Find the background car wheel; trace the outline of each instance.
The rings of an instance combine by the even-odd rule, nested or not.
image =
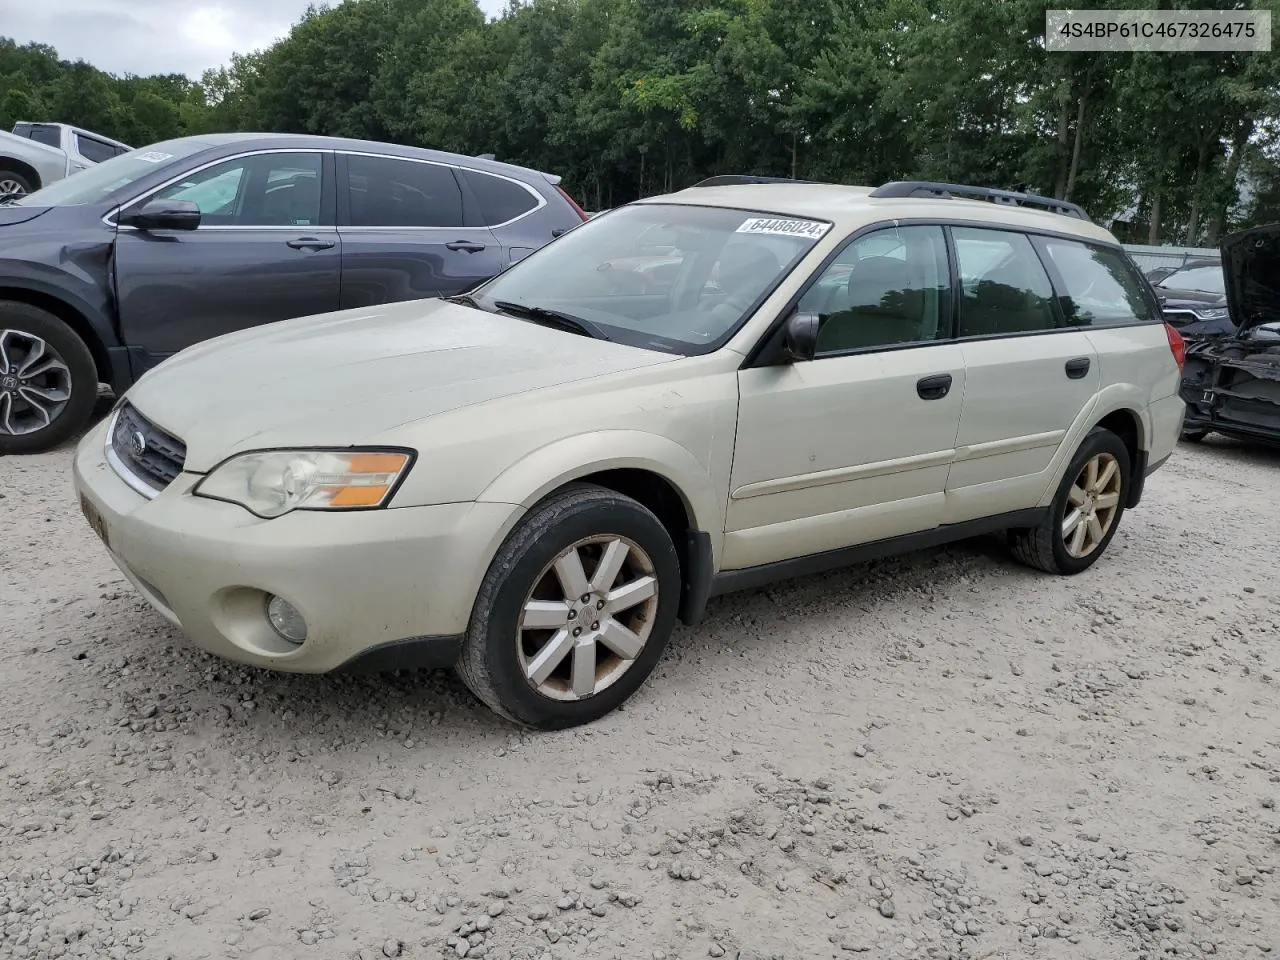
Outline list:
[[[0,301],[0,455],[42,452],[58,445],[83,428],[92,412],[98,396],[98,375],[91,353],[82,340],[54,314],[22,302]]]
[[[681,583],[678,557],[671,538],[659,520],[640,503],[604,488],[583,485],[567,488],[535,506],[498,551],[480,588],[457,671],[468,687],[494,711],[521,724],[544,729],[563,728],[593,721],[618,707],[643,683],[660,657],[675,624]]]
[[[6,169],[0,169],[0,196],[16,194],[23,195],[33,192],[35,187],[27,177],[14,171]]]
[[[1118,528],[1128,492],[1131,466],[1127,448],[1117,435],[1103,428],[1094,428],[1086,437],[1069,465],[1045,522],[1038,527],[1012,532],[1013,554],[1025,564],[1052,573],[1071,575],[1087,569],[1102,555]]]
[[[1200,443],[1205,439],[1210,431],[1201,429],[1190,429],[1181,431],[1180,437],[1182,440],[1191,443]]]

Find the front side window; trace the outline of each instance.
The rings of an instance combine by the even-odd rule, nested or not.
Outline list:
[[[187,200],[196,203],[202,214],[201,226],[312,226],[321,223],[321,182],[323,159],[320,153],[267,153],[233,159],[198,170],[158,192],[156,199]]]
[[[1159,287],[1172,290],[1184,290],[1225,295],[1225,273],[1220,265],[1185,268],[1176,271],[1157,283]]]
[[[952,230],[961,287],[961,300],[959,314],[959,337],[996,336],[1050,330],[1059,325],[1052,303],[1053,291],[1049,278],[1028,237],[1024,234],[978,228],[957,227]]]
[[[826,221],[783,217],[742,210],[675,204],[637,203],[588,221],[522,260],[475,291],[471,297],[483,309],[530,317],[528,307],[555,311],[585,320],[612,340],[646,348],[686,354],[705,353],[728,338],[831,227]]]
[[[394,158],[351,155],[347,159],[351,226],[363,227],[463,227],[462,193],[452,170],[445,165]]]
[[[1064,295],[1061,300],[1067,324],[1073,326],[1101,326],[1131,323],[1155,319],[1136,272],[1120,252],[1111,249],[1091,246],[1080,242],[1046,237],[1038,241],[1061,279]]]
[[[944,233],[938,226],[911,226],[877,231],[855,240],[842,251],[801,299],[798,310],[820,316],[817,356],[855,350],[931,341],[948,337],[949,280]]]

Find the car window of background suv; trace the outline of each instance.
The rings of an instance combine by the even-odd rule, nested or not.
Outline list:
[[[350,206],[350,225],[360,227],[463,227],[462,194],[452,170],[446,165],[396,158],[353,155],[347,155],[348,183]]]
[[[202,226],[310,226],[319,224],[321,211],[321,176],[323,157],[318,153],[268,153],[236,158],[200,170],[155,194],[158,199],[191,200],[201,209]]]

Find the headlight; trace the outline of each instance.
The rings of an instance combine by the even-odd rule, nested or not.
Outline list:
[[[1192,311],[1197,318],[1203,320],[1226,319],[1229,315],[1229,310],[1226,308],[1207,308],[1205,309],[1196,309]]]
[[[226,460],[197,484],[193,491],[196,496],[235,503],[264,518],[278,517],[295,510],[342,510],[375,508],[384,506],[412,464],[413,452],[400,450],[291,450],[248,453]]]

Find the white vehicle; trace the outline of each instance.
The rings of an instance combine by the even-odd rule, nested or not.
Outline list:
[[[126,145],[86,130],[64,124],[18,122],[11,133],[0,132],[0,197],[25,195],[119,154],[129,152],[132,148]]]
[[[547,728],[591,721],[618,706],[646,680],[678,619],[696,624],[709,596],[876,556],[1004,530],[1018,559],[1050,573],[1078,574],[1099,559],[1151,473],[1172,455],[1182,422],[1180,337],[1163,323],[1153,293],[1112,236],[1069,204],[1020,194],[915,182],[867,188],[719,177],[711,183],[615,209],[578,227],[463,297],[385,305],[263,326],[193,346],[144,376],[79,446],[73,472],[84,512],[122,570],[155,608],[209,652],[253,665],[297,672],[452,664],[485,704],[520,723]],[[680,262],[672,278],[642,290],[624,276],[647,255]],[[636,246],[656,226],[669,241],[656,253]]]

